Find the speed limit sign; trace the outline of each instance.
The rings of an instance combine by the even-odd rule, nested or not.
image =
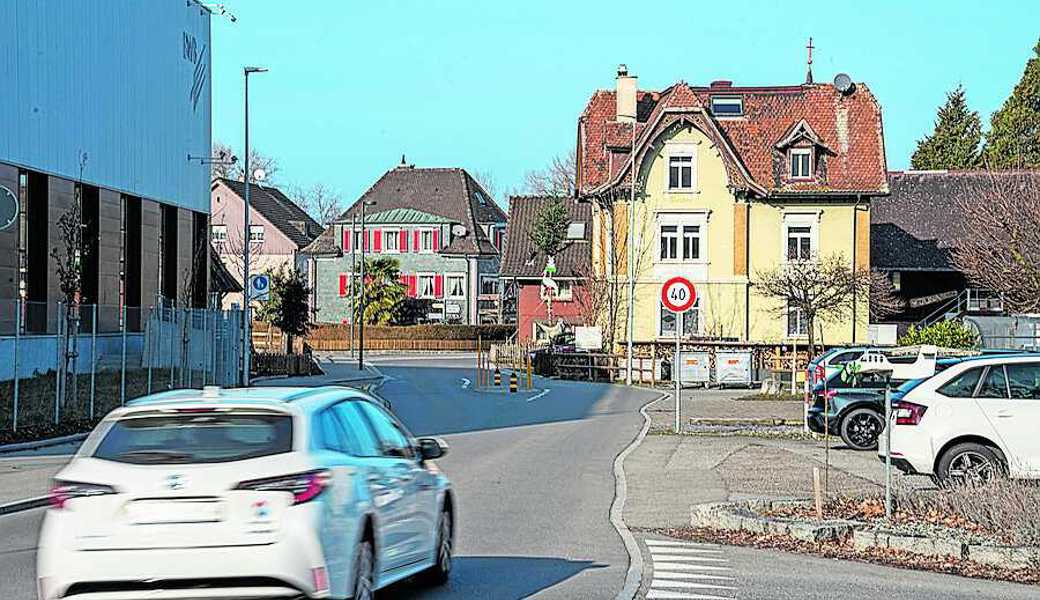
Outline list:
[[[674,313],[684,313],[694,306],[697,298],[695,289],[693,283],[684,277],[678,276],[666,281],[662,287],[661,298],[664,305],[667,309]]]

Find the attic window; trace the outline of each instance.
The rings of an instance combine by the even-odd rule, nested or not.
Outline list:
[[[808,179],[812,177],[812,148],[794,148],[790,150],[790,175],[792,179]]]
[[[478,190],[473,192],[473,197],[478,201],[480,205],[487,205],[487,199],[485,195]]]
[[[713,96],[711,99],[711,110],[714,115],[720,117],[738,117],[744,115],[742,98],[738,96]]]
[[[570,240],[582,240],[585,236],[585,222],[573,222],[568,225],[566,237]]]

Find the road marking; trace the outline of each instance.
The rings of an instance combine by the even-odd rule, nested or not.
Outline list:
[[[657,546],[682,547],[694,547],[719,548],[719,544],[707,543],[685,542],[679,542],[659,540],[645,540],[646,545],[651,548]]]
[[[710,595],[696,594],[666,590],[650,590],[645,597],[649,600],[668,599],[703,600],[732,600],[732,597]]]
[[[655,576],[651,584],[651,588],[669,588],[692,589],[734,590],[738,588],[730,586],[718,585],[719,584],[698,583],[687,581],[659,579]]]
[[[724,552],[718,549],[700,548],[683,548],[667,546],[663,547],[654,546],[650,546],[650,551],[662,554],[721,554]]]
[[[721,575],[714,575],[697,573],[666,571],[658,571],[654,574],[664,579],[683,579],[706,580],[735,581],[733,577]]]
[[[665,562],[699,562],[722,563],[726,563],[729,561],[724,558],[683,555],[663,554],[651,553],[652,558],[656,561]]]
[[[551,389],[546,389],[532,397],[527,400],[527,402],[532,402],[545,395],[551,391]]]
[[[706,565],[699,565],[683,563],[667,562],[663,562],[659,563],[655,563],[655,566],[663,570],[678,571],[697,571],[720,572],[726,572],[733,571],[733,569],[729,567],[714,566]]]
[[[733,571],[723,549],[714,544],[644,539],[650,558],[651,576],[645,597],[647,600],[668,599],[693,600],[733,600],[736,595],[735,578],[730,575]]]

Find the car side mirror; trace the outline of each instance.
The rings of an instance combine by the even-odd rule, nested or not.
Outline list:
[[[448,452],[448,444],[443,440],[439,438],[421,438],[416,441],[418,441],[419,453],[422,460],[434,460],[445,456]]]

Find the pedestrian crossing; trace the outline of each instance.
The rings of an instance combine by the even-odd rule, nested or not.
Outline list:
[[[648,600],[732,600],[737,597],[737,589],[733,569],[719,545],[665,540],[645,539],[644,542],[650,555],[651,579],[644,597]]]

